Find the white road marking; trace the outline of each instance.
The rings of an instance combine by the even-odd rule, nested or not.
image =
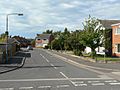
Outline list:
[[[75,83],[71,80],[62,72],[60,72],[61,75],[67,79],[69,80],[67,81],[70,81],[75,87]]]
[[[47,59],[41,54],[39,54],[43,57],[41,58]]]
[[[119,82],[116,80],[106,80],[108,81],[104,81],[107,82]]]
[[[68,85],[57,85],[57,88],[68,87],[70,86]]]
[[[84,83],[84,81],[78,81],[74,82],[75,84],[78,83]]]
[[[88,81],[88,83],[96,83],[101,81]]]
[[[75,86],[87,86],[87,84],[75,84]]]
[[[55,67],[53,68],[57,69],[59,68]]]
[[[53,86],[40,86],[37,88],[51,88]]]
[[[93,86],[105,85],[104,83],[92,83]]]
[[[50,62],[46,57],[41,54],[40,54],[49,64]],[[51,63],[50,65],[54,67],[55,69],[59,69],[56,67]]]
[[[0,82],[16,82],[21,81],[19,82],[28,81],[52,81],[65,80],[108,80],[104,78],[54,78],[46,79],[48,78],[44,79],[19,79],[5,80],[0,80]]]
[[[33,89],[33,87],[21,87],[18,89]]]
[[[108,83],[111,85],[120,85],[120,83]]]
[[[67,79],[69,78],[62,72],[60,72],[61,75]]]
[[[49,63],[50,61],[48,59],[44,59]]]
[[[0,90],[14,90],[14,88],[0,88]]]
[[[50,65],[54,67],[53,63],[52,65],[51,63]]]
[[[51,63],[50,65],[54,67],[56,69],[57,69],[59,68],[55,67],[56,66]]]

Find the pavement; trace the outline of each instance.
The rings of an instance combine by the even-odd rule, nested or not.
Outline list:
[[[16,53],[15,56],[10,57],[12,58],[9,58],[7,63],[5,64],[0,64],[0,74],[12,71],[17,69],[23,66],[25,62],[25,57],[26,59],[25,52],[24,51],[20,51]]]

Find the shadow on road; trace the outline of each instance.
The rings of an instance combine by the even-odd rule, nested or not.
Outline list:
[[[14,56],[25,57],[30,58],[31,57],[31,53],[27,52],[20,52],[18,53]]]
[[[60,67],[65,67],[63,66],[25,66],[21,68],[27,68],[25,69],[30,68],[47,68]]]

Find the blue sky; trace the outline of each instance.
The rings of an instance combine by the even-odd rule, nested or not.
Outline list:
[[[35,37],[37,33],[41,33],[44,31],[48,29],[52,29],[54,31],[63,31],[64,29],[64,27],[69,27],[67,28],[71,31],[78,29],[82,29],[82,22],[84,22],[85,18],[87,18],[89,14],[92,16],[93,16],[100,19],[119,19],[120,21],[120,14],[119,10],[120,6],[120,0],[0,0],[0,33],[6,32],[5,31],[6,25],[6,15],[12,13],[22,13],[25,15],[20,17],[21,16],[13,15],[9,16],[9,29],[10,35],[16,35],[23,36],[29,38],[33,38]]]

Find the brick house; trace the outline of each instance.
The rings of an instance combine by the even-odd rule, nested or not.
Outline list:
[[[120,23],[116,23],[118,24],[114,24],[110,25],[112,26],[112,56],[116,56],[120,57]]]
[[[28,47],[26,46],[30,45],[30,41],[24,37],[17,36],[13,36],[15,37],[11,37],[17,40],[20,44],[20,47]]]
[[[113,28],[117,26],[117,27],[119,26],[115,23],[119,23],[120,25],[120,20],[100,20],[99,18],[100,23],[102,24],[105,29],[104,33],[106,38],[106,40],[105,44],[106,42],[105,46],[101,47],[98,47],[96,50],[97,53],[104,54],[102,51],[105,49],[109,52],[105,52],[106,55],[109,56],[116,56],[113,54],[113,50],[112,46],[113,48],[112,43],[114,43],[113,40],[115,41],[118,40],[120,43],[120,35],[118,39],[118,34],[117,37],[115,36],[117,38],[114,38],[114,36],[112,28]],[[87,48],[86,52],[91,52],[91,48],[87,47],[88,49]],[[119,44],[118,46],[120,47]],[[111,26],[112,24],[112,27]],[[117,43],[118,43],[118,42],[117,41]],[[100,53],[101,52],[103,53]]]
[[[37,34],[36,38],[35,39],[35,47],[38,48],[43,48],[49,44],[47,43],[49,43],[53,40],[53,36],[50,34]]]
[[[105,55],[110,56],[115,56],[113,54],[113,50],[112,45],[114,37],[113,35],[113,31],[111,25],[113,25],[117,23],[120,23],[120,20],[100,20],[101,23],[105,29],[105,37],[107,38],[107,42],[106,40],[105,44],[106,42],[105,49],[109,51],[105,53],[107,54]]]

